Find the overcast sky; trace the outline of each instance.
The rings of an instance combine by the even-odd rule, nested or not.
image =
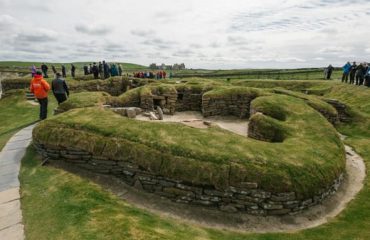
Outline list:
[[[0,0],[0,60],[49,61],[61,62],[102,60],[130,62],[147,65],[153,62],[170,64],[184,62],[188,68],[286,68],[326,66],[331,63],[338,66],[349,60],[370,61],[370,0],[263,0],[257,1],[235,0],[63,0]]]

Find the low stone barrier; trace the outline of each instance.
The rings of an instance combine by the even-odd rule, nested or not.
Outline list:
[[[295,192],[283,192],[279,193],[269,192],[260,189],[257,183],[249,182],[243,182],[236,186],[230,186],[223,190],[217,189],[213,186],[205,185],[195,185],[190,183],[167,178],[163,176],[156,175],[144,170],[141,166],[129,161],[119,161],[101,156],[95,156],[88,152],[81,149],[68,148],[41,144],[34,141],[34,146],[40,154],[53,160],[63,161],[81,168],[97,173],[112,175],[120,179],[127,184],[140,190],[155,194],[169,199],[175,202],[186,204],[194,204],[217,209],[228,212],[243,212],[254,215],[275,215],[296,214],[312,206],[320,203],[326,198],[336,192],[343,179],[343,173],[336,179],[330,187],[320,190],[317,195],[304,199],[299,199]]]

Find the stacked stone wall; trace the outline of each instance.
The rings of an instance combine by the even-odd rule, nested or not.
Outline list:
[[[254,215],[275,215],[296,214],[312,206],[320,203],[326,198],[336,192],[343,179],[343,173],[338,177],[330,187],[321,190],[316,195],[309,198],[302,199],[298,198],[296,192],[269,192],[259,188],[258,183],[248,182],[243,182],[235,186],[230,186],[224,189],[216,189],[215,187],[207,185],[194,185],[190,183],[167,178],[163,176],[156,175],[148,171],[143,170],[143,168],[135,163],[130,161],[119,161],[105,157],[99,156],[95,156],[86,151],[79,149],[60,147],[49,145],[45,145],[34,142],[34,146],[42,156],[59,161],[64,161],[77,167],[97,173],[106,174],[117,177],[127,184],[140,190],[158,195],[179,203],[199,205],[206,207],[218,209],[222,211],[233,212],[243,212]]]

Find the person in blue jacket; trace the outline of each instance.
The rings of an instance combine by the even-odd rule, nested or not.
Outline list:
[[[343,68],[342,82],[343,82],[347,83],[348,81],[349,74],[351,70],[351,66],[352,67],[350,63],[351,62],[347,62],[343,67],[342,70]]]

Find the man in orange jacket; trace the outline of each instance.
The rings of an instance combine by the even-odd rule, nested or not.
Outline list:
[[[50,89],[50,85],[44,80],[41,72],[37,70],[36,74],[32,80],[30,86],[30,91],[34,94],[38,101],[40,105],[40,120],[46,119],[47,117],[48,94],[48,92]]]

